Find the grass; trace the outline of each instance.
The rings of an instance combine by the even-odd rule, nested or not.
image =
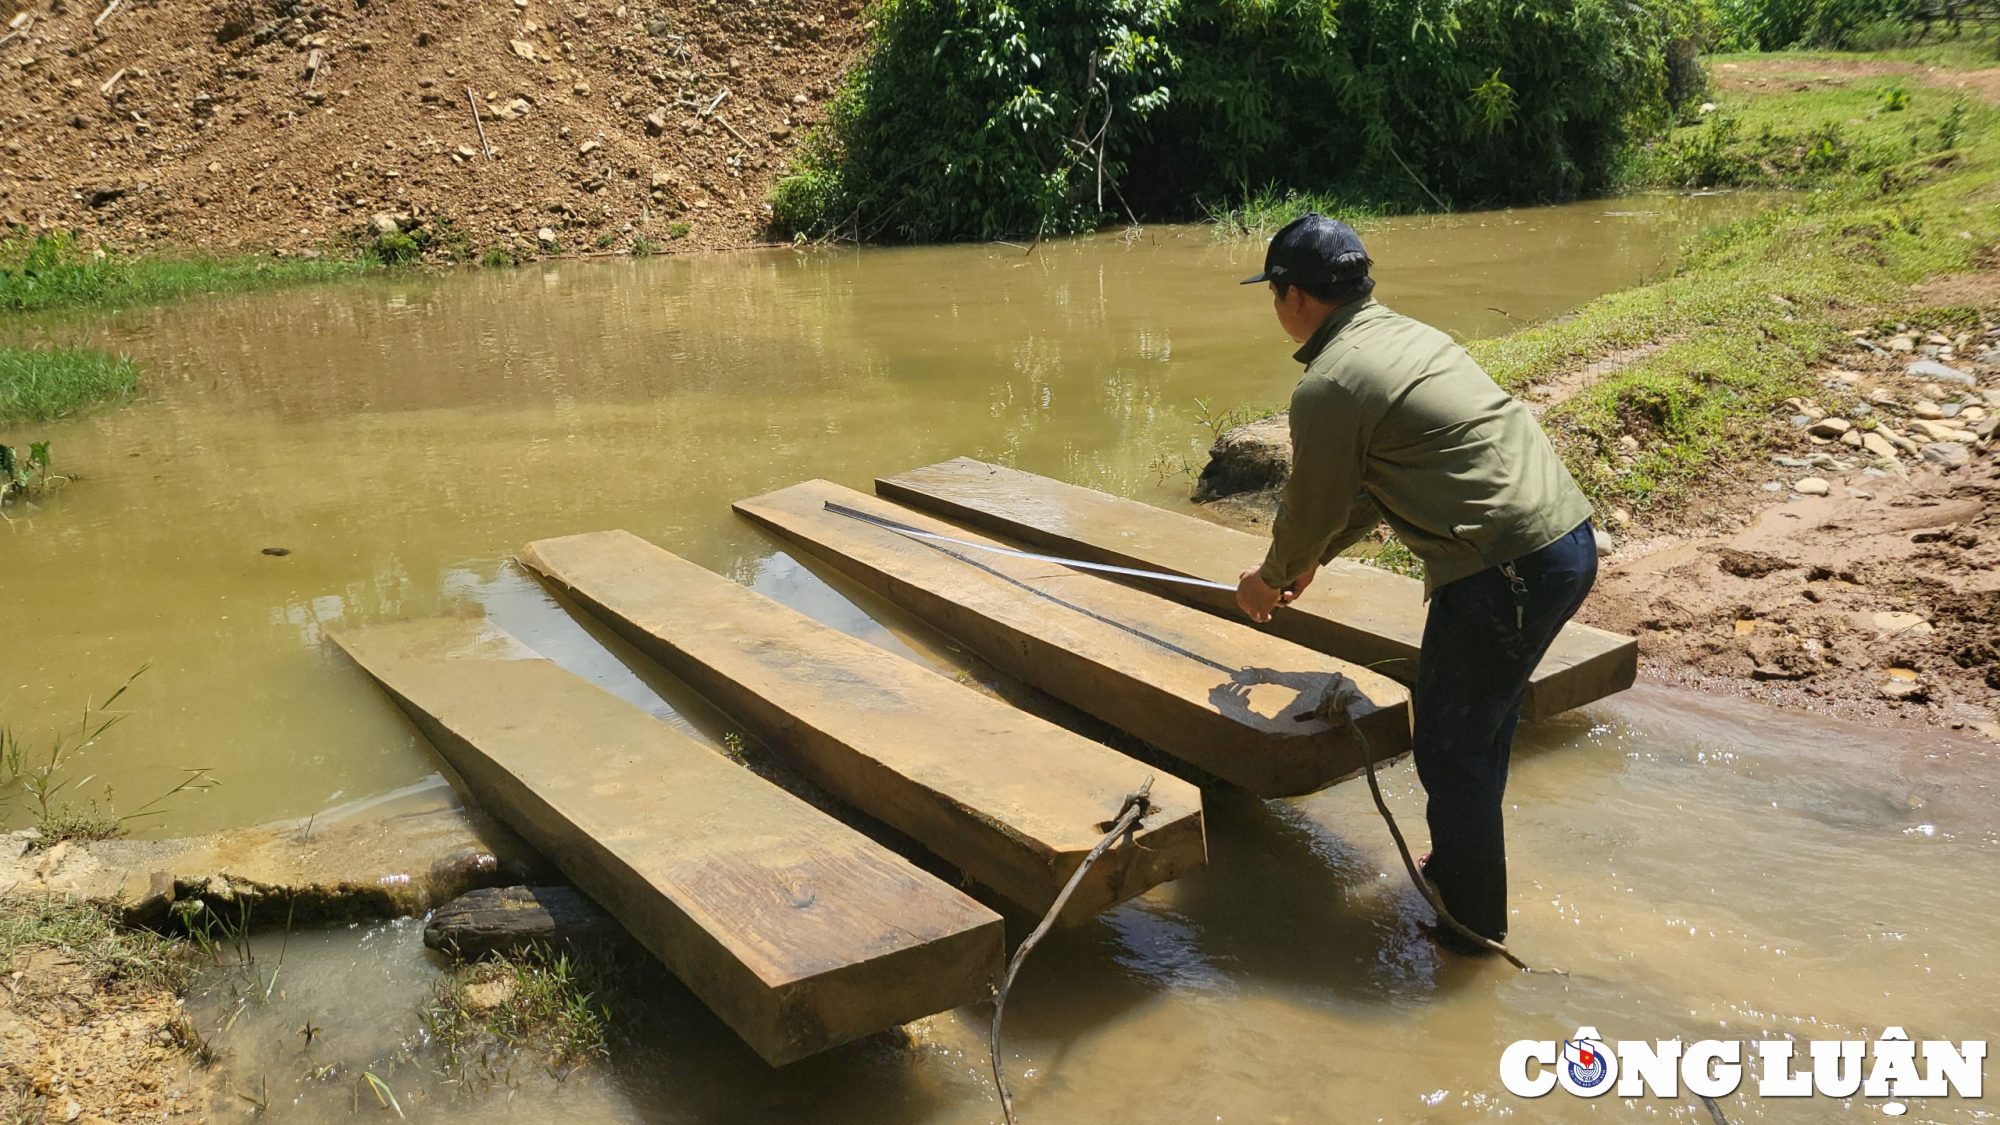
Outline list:
[[[515,957],[495,958],[460,967],[435,987],[432,1002],[421,1016],[433,1042],[444,1051],[444,1074],[464,1082],[477,1071],[491,1075],[503,1057],[525,1047],[541,1052],[555,1072],[564,1073],[606,1053],[607,1010],[596,999],[616,986],[611,961],[537,949]]]
[[[18,968],[18,957],[29,950],[41,948],[60,950],[81,963],[100,990],[121,983],[152,984],[178,993],[186,988],[199,968],[191,945],[150,931],[122,928],[110,908],[61,896],[0,894],[0,967]]]
[[[1613,351],[1661,341],[1665,346],[1576,393],[1543,420],[1580,483],[1594,499],[1657,509],[1684,505],[1715,472],[1782,440],[1769,421],[1785,397],[1824,393],[1810,375],[1844,344],[1846,329],[1895,318],[1921,325],[1962,322],[1968,310],[1916,308],[1910,285],[1993,261],[2000,226],[2000,108],[1949,91],[1887,76],[1721,97],[1709,118],[1673,130],[1634,162],[1635,184],[1681,185],[1695,168],[1704,182],[1803,188],[1791,201],[1700,235],[1687,248],[1675,274],[1657,283],[1608,295],[1557,321],[1472,346],[1473,353],[1502,384],[1517,392]],[[1908,95],[1901,110],[1891,110],[1890,88]],[[1797,56],[1803,74],[1822,56]]]
[[[1675,127],[1631,156],[1627,188],[1779,188],[1794,191],[1785,202],[1694,237],[1673,274],[1657,282],[1610,294],[1553,321],[1468,347],[1499,383],[1517,393],[1615,352],[1648,344],[1656,349],[1581,390],[1548,413],[1543,423],[1584,490],[1600,503],[1659,513],[1684,510],[1721,468],[1796,439],[1773,425],[1777,406],[1791,396],[1827,396],[1812,374],[1838,354],[1849,329],[1901,321],[1923,329],[1978,322],[1980,310],[1920,307],[1910,287],[1943,274],[2000,267],[2000,106],[1908,75],[1856,77],[1837,74],[1801,89],[1788,82],[1712,95],[1715,108]],[[1994,65],[1996,40],[1990,37],[1865,54],[1783,53],[1718,57],[1713,64],[1754,59],[1787,75],[1809,76],[1825,59],[1871,59],[1969,68]],[[1367,219],[1330,198],[1266,191],[1210,216],[1220,236],[1267,233],[1305,210]],[[1406,566],[1394,544],[1370,560],[1395,570]]]
[[[198,256],[150,258],[82,254],[66,234],[0,240],[0,311],[34,312],[65,308],[148,305],[201,294],[235,292],[356,276],[382,267],[374,256],[311,259]]]
[[[129,358],[84,347],[24,348],[0,347],[0,422],[46,422],[76,416],[96,406],[129,398],[137,386],[138,368]]]
[[[163,814],[162,804],[181,794],[204,790],[217,784],[207,768],[183,768],[184,778],[175,786],[123,816],[111,811],[112,788],[106,783],[101,801],[93,796],[80,806],[72,800],[96,776],[74,777],[76,761],[130,713],[110,710],[147,668],[142,666],[101,703],[87,702],[73,732],[56,731],[45,752],[31,750],[14,731],[0,726],[0,814],[6,814],[16,797],[28,797],[37,834],[31,846],[44,849],[65,841],[105,840],[125,833],[128,822]]]
[[[1379,207],[1352,203],[1330,195],[1288,189],[1281,192],[1273,186],[1248,191],[1236,202],[1205,205],[1206,218],[1217,238],[1267,237],[1302,215],[1314,212],[1358,226],[1388,213]]]

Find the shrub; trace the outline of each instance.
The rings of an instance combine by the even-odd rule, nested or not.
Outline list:
[[[380,234],[373,242],[372,249],[376,256],[386,264],[397,264],[413,261],[422,254],[422,245],[408,233],[395,231]]]
[[[772,195],[775,229],[810,237],[927,240],[1078,231],[1117,216],[1189,216],[1258,190],[1306,192],[1375,207],[1409,208],[1565,197],[1607,185],[1628,140],[1665,122],[1673,105],[1701,89],[1696,53],[1710,29],[1696,0],[1456,0],[1384,0],[1364,6],[1307,0],[878,0],[870,47]]]

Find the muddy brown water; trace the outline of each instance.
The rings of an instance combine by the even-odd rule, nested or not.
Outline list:
[[[1193,414],[1277,403],[1297,376],[1261,293],[1233,285],[1256,267],[1259,248],[1192,228],[1150,228],[1142,238],[861,252],[769,253],[389,278],[12,327],[12,333],[129,350],[151,373],[145,402],[59,426],[0,429],[0,442],[45,437],[84,479],[0,534],[0,716],[33,741],[145,663],[127,721],[84,759],[128,809],[193,765],[214,768],[223,786],[173,803],[142,830],[161,835],[296,816],[425,784],[434,768],[391,706],[321,638],[324,628],[463,609],[487,613],[538,650],[703,737],[718,741],[728,723],[575,621],[507,559],[527,539],[622,526],[849,631],[950,668],[964,659],[920,628],[827,583],[734,518],[728,502],[817,475],[864,489],[875,474],[968,453],[1175,507],[1209,434]],[[1495,1067],[1504,1044],[1596,1026],[1609,1037],[1870,1037],[1893,1023],[1917,1038],[1993,1034],[1990,919],[2000,914],[1988,753],[1965,741],[1902,738],[1699,697],[1645,689],[1523,733],[1511,823],[1521,952],[1577,973],[1565,980],[1437,959],[1415,928],[1423,916],[1360,786],[1289,802],[1209,801],[1211,868],[1049,940],[1010,1003],[1010,1060],[1024,1121],[1468,1121],[1498,1117],[1698,1120],[1694,1104],[1519,1100],[1502,1092]],[[267,1081],[275,1117],[304,1121],[376,1112],[361,1073],[385,1077],[414,1118],[506,1112],[602,1121],[984,1122],[995,1120],[978,1011],[957,1012],[772,1073],[674,985],[616,1020],[617,1057],[556,1082],[524,1059],[465,1087],[436,1078],[417,1010],[437,970],[406,921],[256,939],[263,968],[285,966],[270,998],[242,1001],[242,974],[216,969],[193,1004],[241,1088]],[[1663,271],[1675,242],[1743,201],[1652,198],[1378,225],[1370,234],[1385,301],[1465,336],[1491,334]],[[1735,1101],[1729,1119],[1795,1121],[1880,1112],[1875,1103]],[[1406,766],[1387,779],[1407,825],[1420,825],[1421,799]],[[1988,1120],[1976,1104],[1936,1101],[1915,1119]]]
[[[1501,964],[1442,960],[1416,928],[1426,916],[1361,785],[1280,803],[1212,796],[1207,806],[1212,866],[1048,940],[1032,957],[1008,1005],[1008,1066],[1022,1123],[1253,1123],[1710,1120],[1691,1100],[1518,1099],[1499,1084],[1499,1051],[1516,1038],[1559,1038],[1591,1025],[1609,1038],[1870,1038],[1895,1024],[1915,1038],[1995,1036],[1991,920],[2000,910],[2000,829],[1988,750],[1935,738],[1892,739],[1862,727],[1647,686],[1521,734],[1510,792],[1515,949],[1572,977],[1525,976]],[[441,1081],[416,1005],[439,972],[422,951],[420,921],[257,939],[257,969],[212,972],[193,1010],[226,1052],[239,1089],[268,1080],[279,1120],[346,1120],[356,1103],[378,1118],[362,1074],[382,1076],[412,1119],[471,1120],[496,1111],[577,1121],[986,1125],[999,1119],[985,1065],[984,1008],[960,1010],[772,1072],[677,985],[619,1002],[612,1058],[557,1081],[524,1060],[475,1069],[469,1082]],[[1881,1100],[1731,1098],[1720,1103],[1732,1123],[1882,1119]],[[1984,1102],[1911,1099],[1909,1121],[1991,1121]],[[1388,774],[1389,799],[1408,824],[1422,815],[1413,772],[1403,765]],[[297,1031],[309,1021],[323,1030],[308,1049]],[[258,986],[278,972],[273,1000]]]

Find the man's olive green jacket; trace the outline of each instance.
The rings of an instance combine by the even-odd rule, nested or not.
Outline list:
[[[1498,386],[1448,335],[1365,298],[1335,311],[1295,356],[1308,367],[1291,400],[1292,466],[1274,526],[1274,539],[1259,574],[1268,587],[1283,588],[1313,565],[1329,561],[1384,519],[1426,566],[1426,595],[1452,581],[1522,557],[1565,536],[1594,511],[1525,406]]]

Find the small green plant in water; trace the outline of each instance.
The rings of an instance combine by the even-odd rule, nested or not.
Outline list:
[[[16,499],[32,498],[69,479],[51,471],[50,444],[47,440],[31,443],[25,456],[14,446],[0,445],[0,508]]]
[[[0,421],[52,421],[82,414],[95,405],[130,397],[138,382],[138,368],[129,358],[88,348],[70,347],[0,348]]]
[[[146,304],[171,300],[192,294],[243,290],[275,285],[325,280],[363,273],[376,266],[367,256],[271,259],[267,257],[216,257],[158,258],[82,252],[68,232],[53,232],[28,238],[24,234],[0,241],[0,310],[31,311],[63,307]]]
[[[477,1069],[491,1073],[496,1057],[526,1048],[542,1053],[560,1077],[589,1060],[606,1056],[606,1024],[610,1013],[596,997],[616,987],[615,969],[609,960],[536,948],[512,957],[497,958],[462,967],[435,986],[432,1002],[421,1016],[433,1042],[444,1050],[443,1072],[465,1078]]]
[[[74,733],[57,732],[46,753],[32,753],[13,730],[0,727],[0,815],[7,812],[16,798],[27,797],[32,804],[38,834],[32,846],[43,849],[66,840],[96,840],[122,835],[130,821],[163,814],[162,803],[182,793],[208,789],[217,784],[206,767],[185,769],[183,781],[125,815],[112,812],[112,787],[105,786],[102,798],[88,798],[81,807],[70,800],[97,776],[73,777],[75,760],[130,714],[110,710],[147,668],[142,666],[101,704],[87,703]]]
[[[481,265],[490,268],[498,268],[514,266],[515,261],[512,255],[503,248],[496,246],[487,249],[481,257]]]
[[[1217,441],[1229,430],[1274,416],[1279,410],[1273,407],[1254,410],[1240,407],[1217,413],[1212,409],[1211,400],[1197,397],[1195,403],[1194,420],[1209,431],[1212,442]]]
[[[642,236],[634,237],[630,253],[634,257],[650,257],[658,251],[653,243]]]

